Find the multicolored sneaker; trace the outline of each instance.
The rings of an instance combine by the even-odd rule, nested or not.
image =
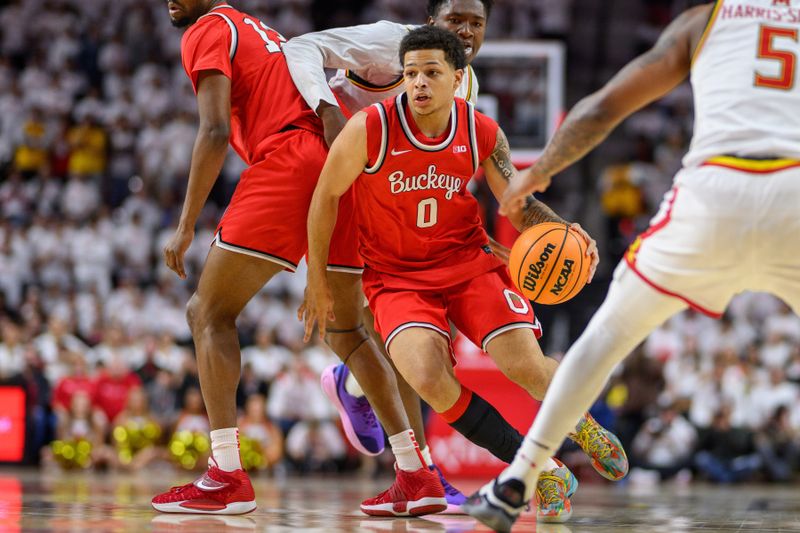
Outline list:
[[[408,472],[397,469],[395,482],[391,487],[377,496],[363,501],[361,505],[361,512],[371,516],[395,517],[406,516],[417,516],[442,512],[448,507],[444,489],[437,475],[433,471],[424,467],[412,472]]]
[[[354,448],[365,455],[374,456],[381,454],[385,447],[385,434],[373,410],[366,397],[356,397],[346,392],[345,383],[350,373],[348,368],[343,364],[328,366],[321,375],[321,381],[322,389],[337,409],[340,416],[345,433],[349,441]]]
[[[467,498],[463,493],[448,482],[439,468],[435,465],[430,465],[429,469],[437,474],[444,489],[447,502],[447,508],[439,514],[457,515],[461,515],[465,514],[461,507],[465,502]]]
[[[478,491],[468,498],[462,507],[465,512],[497,532],[510,532],[513,525],[521,512],[525,510],[527,506],[525,499],[525,485],[520,479],[512,478],[501,483],[496,479],[481,487]]]
[[[577,481],[575,477],[564,464],[554,459],[560,467],[541,473],[538,480],[535,494],[537,522],[552,523],[564,523],[572,516],[571,502],[569,498],[577,489]]]
[[[629,472],[629,463],[625,452],[619,440],[615,435],[598,424],[591,415],[587,412],[581,419],[576,427],[576,431],[568,435],[570,439],[580,446],[590,459],[593,467],[601,476],[612,481],[621,480]]]
[[[574,495],[578,488],[579,484],[576,477],[565,464],[558,459],[554,457],[552,459],[559,467],[550,472],[562,478],[564,481],[566,491],[566,495],[569,499]]]
[[[171,513],[213,514],[228,515],[246,514],[256,509],[255,495],[248,476],[242,469],[231,472],[227,472],[220,469],[210,459],[208,472],[193,482],[182,486],[172,488],[168,491],[153,498],[151,503],[153,508],[161,512]]]

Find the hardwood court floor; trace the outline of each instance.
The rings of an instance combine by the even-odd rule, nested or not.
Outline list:
[[[387,487],[391,480],[370,480],[352,477],[324,478],[253,479],[259,506],[253,514],[236,517],[159,514],[150,509],[149,501],[154,493],[179,483],[191,481],[191,476],[168,469],[154,469],[127,475],[117,474],[41,472],[36,470],[0,470],[0,532],[29,531],[66,531],[83,533],[91,531],[216,532],[244,533],[249,532],[429,532],[463,533],[488,530],[466,516],[435,516],[413,519],[375,519],[364,516],[358,510],[359,501]],[[669,485],[649,488],[583,484],[573,500],[574,514],[570,522],[563,525],[537,525],[531,513],[523,516],[514,530],[554,533],[661,532],[699,531],[703,533],[744,531],[779,532],[800,532],[800,486],[751,486],[723,487],[703,485],[679,488]],[[463,482],[456,485],[466,491],[477,489],[479,482]]]

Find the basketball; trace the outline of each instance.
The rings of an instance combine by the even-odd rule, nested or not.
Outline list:
[[[587,281],[590,269],[590,258],[585,255],[587,244],[581,235],[564,224],[549,222],[536,225],[527,229],[518,237],[513,246],[509,258],[509,270],[516,286],[528,299],[535,303],[549,305],[561,303],[569,300],[579,293]]]

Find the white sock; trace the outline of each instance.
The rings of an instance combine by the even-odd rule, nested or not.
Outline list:
[[[426,445],[426,447],[421,449],[420,451],[428,467],[429,466],[433,466],[434,464],[433,460],[431,455],[429,446]]]
[[[352,373],[349,373],[345,383],[345,388],[347,393],[353,396],[357,397],[361,397],[365,396],[364,392]]]
[[[238,428],[232,427],[214,430],[210,432],[211,442],[212,456],[217,465],[221,470],[231,472],[242,468],[240,457],[239,448]]]
[[[424,459],[417,443],[415,439],[413,430],[409,430],[390,436],[389,441],[398,466],[401,470],[410,472],[418,470],[424,466]]]
[[[559,467],[559,465],[554,461],[552,457],[549,457],[543,462],[542,467],[542,471],[547,472]]]
[[[499,479],[501,482],[511,478],[525,480],[532,465],[533,464],[538,472],[535,479],[538,479],[538,473],[551,471],[559,466],[549,454],[545,455],[546,450],[543,450],[541,456],[533,457],[518,452],[510,465],[500,474]]]
[[[501,474],[500,480],[515,476],[526,483],[526,501],[532,496],[539,473],[546,468],[546,461],[552,454],[601,392],[614,368],[654,329],[668,318],[687,306],[681,301],[658,293],[644,282],[623,263],[616,271],[606,299],[594,316],[579,339],[568,351],[556,372],[532,427],[529,430],[512,464]]]

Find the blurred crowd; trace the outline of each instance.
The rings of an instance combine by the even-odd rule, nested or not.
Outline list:
[[[215,225],[244,166],[234,154],[229,157],[187,253],[187,280],[181,280],[164,266],[159,253],[177,223],[195,132],[195,99],[180,63],[180,32],[170,26],[163,3],[132,0],[17,0],[0,7],[0,298],[0,383],[24,386],[29,406],[29,461],[68,467],[102,466],[135,469],[154,461],[171,461],[183,468],[201,467],[208,452],[208,430],[184,308],[211,241]],[[778,301],[760,294],[739,297],[719,323],[687,311],[658,330],[619,371],[606,398],[617,415],[616,423],[643,480],[698,475],[725,483],[758,475],[775,480],[788,480],[798,469],[800,414],[800,320]],[[306,346],[295,313],[306,279],[302,269],[296,276],[281,275],[249,304],[240,319],[243,371],[239,394],[244,460],[252,469],[336,472],[353,464],[333,411],[318,386],[319,373],[337,357],[316,341]],[[662,102],[638,114],[624,125],[625,155],[605,169],[599,181],[610,256],[617,256],[645,224],[678,167],[692,129],[691,92],[684,86]],[[288,37],[325,27],[388,19],[403,22],[423,22],[425,2],[390,0],[327,2],[307,0],[239,0],[236,5],[259,16]],[[565,37],[569,29],[573,2],[565,0],[510,0],[498,2],[489,25],[488,37]],[[639,38],[645,47],[672,13],[665,2],[651,2],[652,13]]]

